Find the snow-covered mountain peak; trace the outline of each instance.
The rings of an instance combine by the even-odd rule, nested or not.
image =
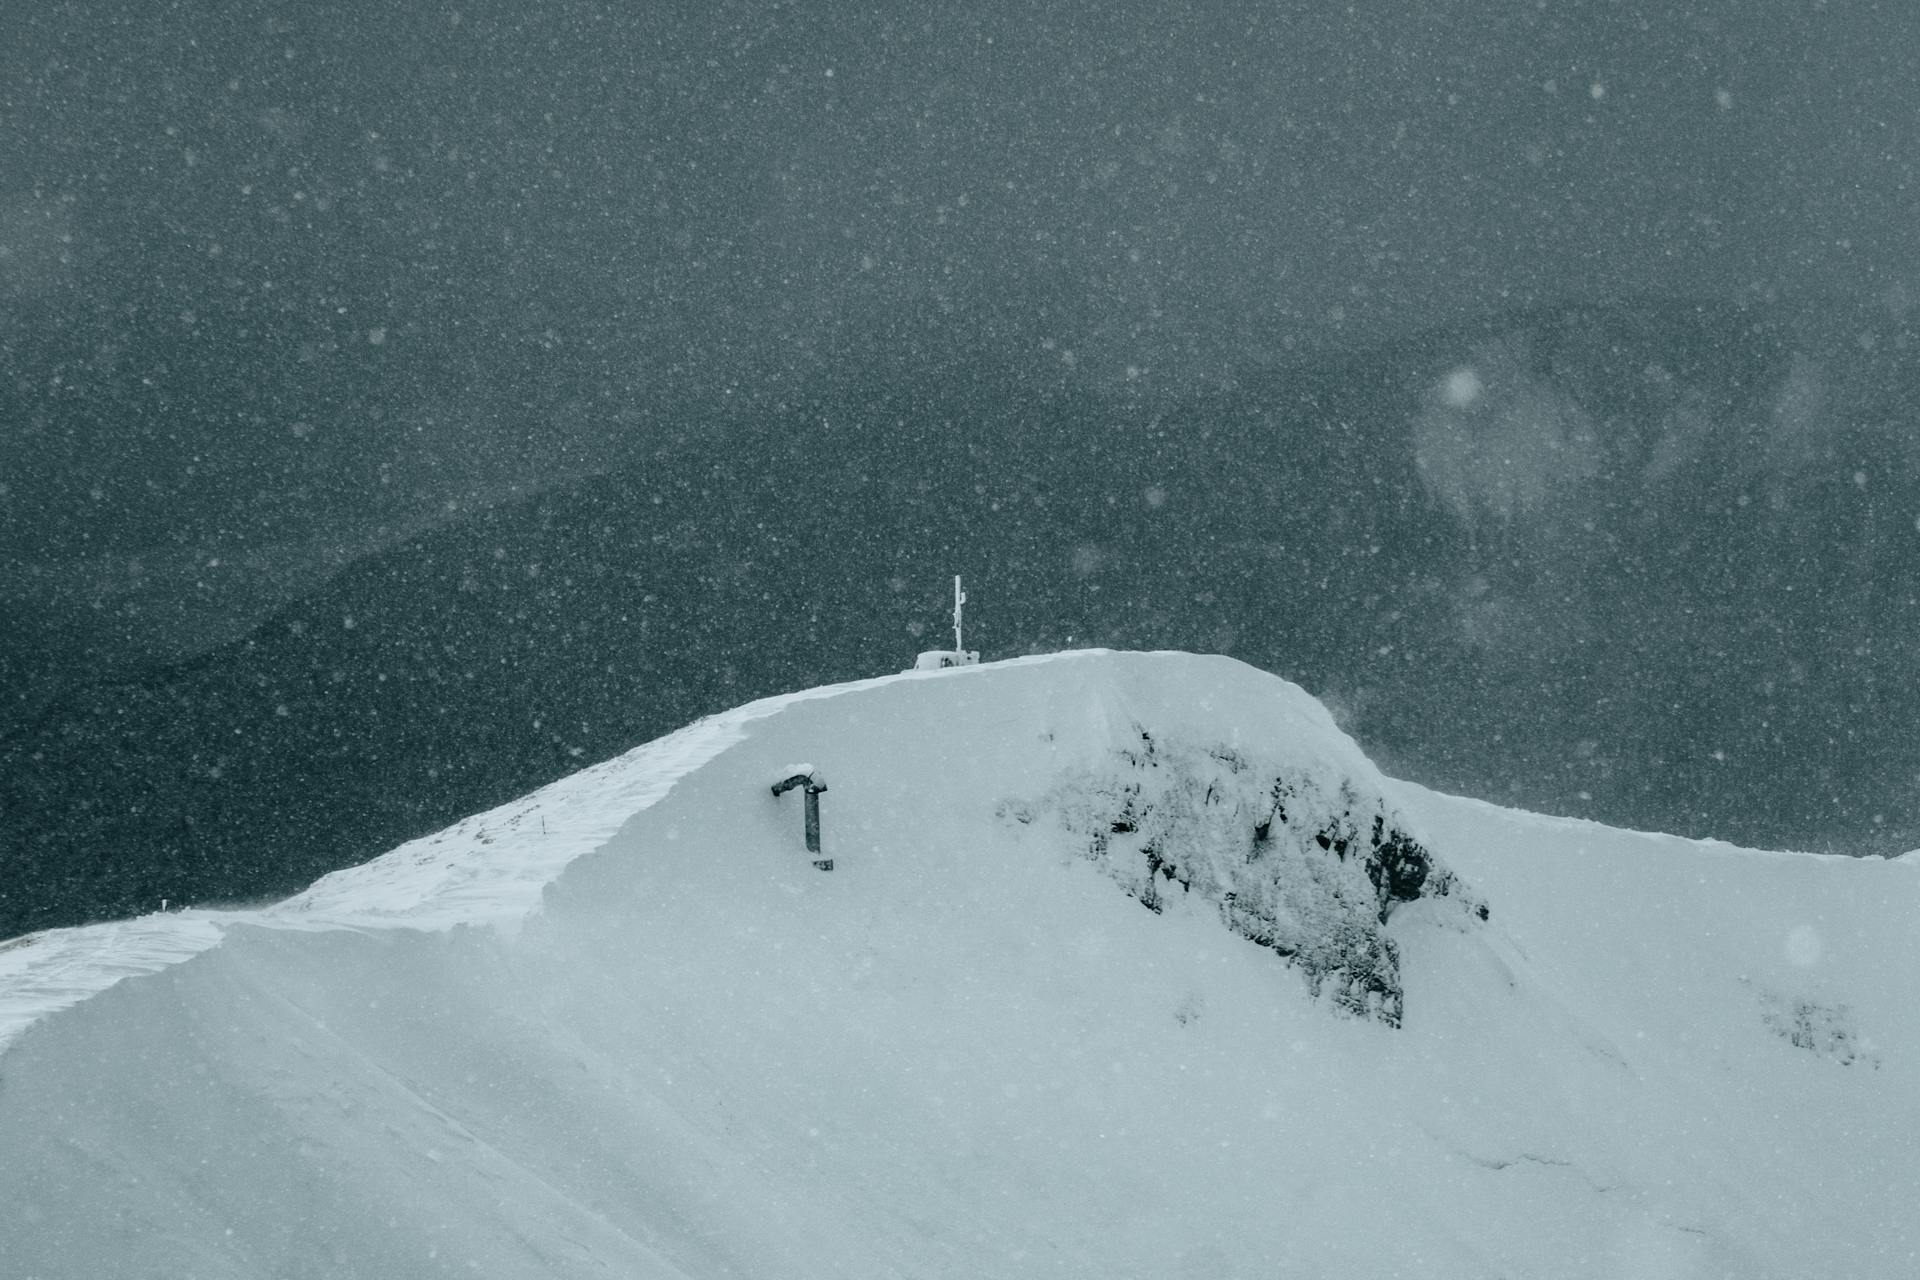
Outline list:
[[[951,672],[936,685],[903,678],[841,688],[828,697],[775,701],[739,742],[680,785],[688,794],[634,819],[624,839],[642,850],[692,839],[766,857],[769,883],[804,863],[798,803],[769,803],[753,782],[807,776],[835,781],[821,799],[823,854],[854,887],[914,873],[929,845],[962,837],[981,851],[1006,844],[1008,857],[1029,862],[1083,859],[1137,903],[1158,913],[1176,896],[1293,966],[1336,1007],[1398,1026],[1404,1005],[1397,946],[1384,927],[1393,906],[1425,897],[1447,899],[1466,918],[1484,919],[1487,911],[1425,845],[1386,796],[1386,782],[1314,699],[1297,687],[1226,658],[1094,651]],[[617,899],[618,864],[577,874],[597,879],[592,901]]]
[[[1759,853],[1507,811],[1384,779],[1308,695],[1223,657],[1087,652],[897,676],[772,699],[708,720],[256,911],[180,913],[36,938],[0,953],[0,993],[26,1027],[0,1058],[0,1254],[19,1275],[666,1276],[918,1275],[1911,1276],[1919,1244],[1904,1200],[1920,1176],[1920,1040],[1903,977],[1920,969],[1920,864]],[[807,798],[816,802],[820,851],[807,848]]]

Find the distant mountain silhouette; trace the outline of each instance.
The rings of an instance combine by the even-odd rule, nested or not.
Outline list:
[[[1235,385],[1175,402],[1094,397],[1042,379],[969,318],[927,320],[841,352],[748,414],[635,443],[631,465],[434,529],[356,562],[237,642],[133,679],[75,684],[0,742],[0,935],[181,903],[273,896],[696,718],[761,695],[901,668],[944,641],[951,574],[969,577],[969,641],[989,659],[1079,644],[1223,651],[1306,684],[1392,772],[1505,802],[1746,843],[1882,852],[1918,845],[1915,622],[1920,622],[1920,444],[1909,438],[1920,400],[1915,348],[1904,326],[1810,338],[1807,318],[1759,309],[1629,303],[1508,314],[1471,333],[1434,334],[1242,375]]]

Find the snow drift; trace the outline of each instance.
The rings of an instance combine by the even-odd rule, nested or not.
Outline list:
[[[9,1276],[1229,1276],[1906,1277],[1920,1269],[1908,1198],[1920,1179],[1920,1034],[1905,987],[1920,965],[1920,864],[1758,853],[1500,810],[1385,780],[1304,692],[1225,658],[1084,653],[896,677],[774,699],[702,723],[255,912],[190,912],[29,938],[0,953],[0,1255]],[[819,797],[827,874],[803,847],[799,800],[769,795],[768,779],[797,759],[833,785]]]

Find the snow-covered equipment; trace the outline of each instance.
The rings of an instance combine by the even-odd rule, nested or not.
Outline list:
[[[963,636],[963,607],[966,599],[960,574],[954,576],[954,608],[953,612],[954,648],[948,651],[935,650],[923,652],[917,656],[914,670],[933,670],[978,664],[979,652],[965,650]]]
[[[806,851],[815,855],[814,866],[823,871],[830,871],[833,867],[832,858],[822,856],[818,795],[828,789],[818,770],[812,764],[795,764],[782,768],[780,778],[771,785],[772,795],[777,798],[789,790],[799,788],[804,790],[804,840]]]

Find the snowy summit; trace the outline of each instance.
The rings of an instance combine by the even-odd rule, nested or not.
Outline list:
[[[770,699],[700,723],[257,910],[179,912],[0,943],[0,1272],[18,1277],[869,1276],[1913,1277],[1920,1269],[1910,1190],[1920,1183],[1920,1031],[1905,984],[1920,967],[1920,863],[1757,852],[1503,810],[1386,779],[1301,689],[1226,658],[1096,651],[923,671]]]

